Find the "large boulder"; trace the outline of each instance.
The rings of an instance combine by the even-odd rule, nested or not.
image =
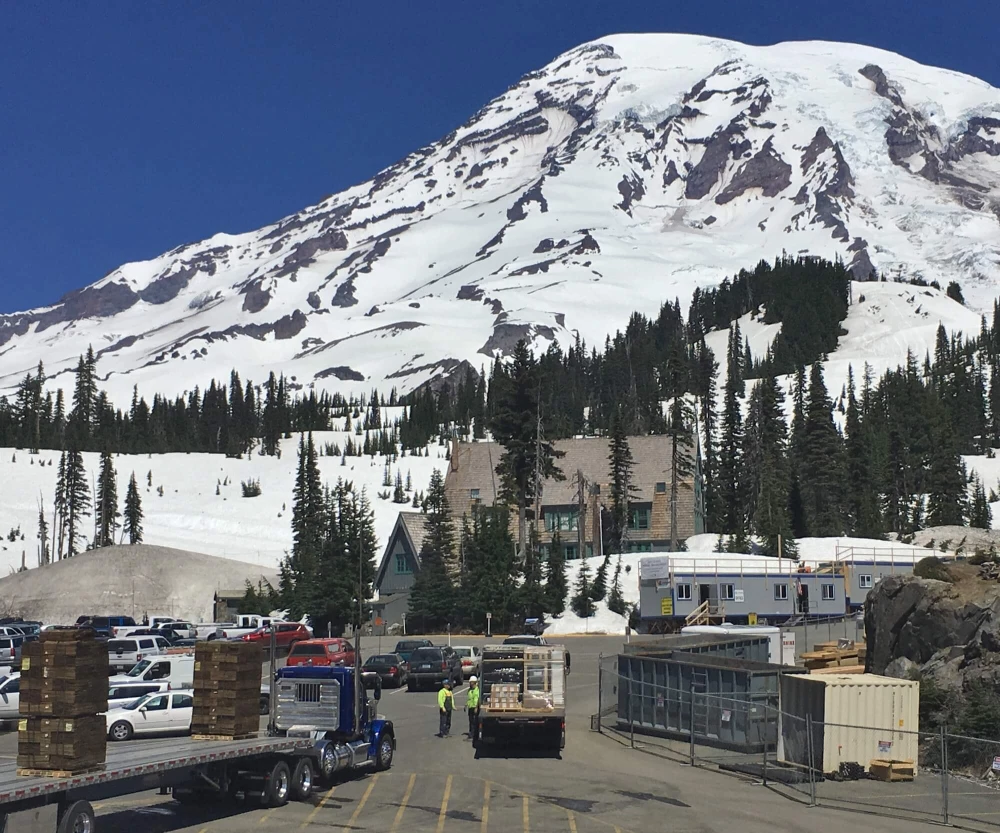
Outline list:
[[[995,685],[1000,679],[1000,585],[967,575],[970,569],[956,573],[954,582],[925,579],[913,576],[893,576],[884,578],[869,595],[865,605],[865,623],[867,646],[866,672],[896,676],[930,678],[942,690],[961,691],[976,683]]]

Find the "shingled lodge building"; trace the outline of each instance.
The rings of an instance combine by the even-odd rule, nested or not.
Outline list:
[[[547,558],[557,532],[567,561],[581,557],[578,528],[583,527],[584,553],[587,557],[603,555],[607,543],[604,535],[610,503],[611,481],[608,438],[559,439],[552,444],[565,455],[555,460],[566,480],[545,479],[542,484],[538,536],[543,558]],[[631,477],[633,490],[626,550],[630,552],[670,551],[671,547],[671,521],[672,437],[660,435],[628,437],[634,463]],[[495,442],[453,442],[445,480],[445,488],[458,535],[464,520],[469,520],[478,507],[492,505],[499,500],[499,479],[495,470],[504,449]],[[415,512],[401,512],[389,537],[376,576],[381,615],[386,622],[399,622],[407,609],[409,592],[420,566],[419,557],[424,535],[423,515]],[[695,448],[689,474],[678,477],[677,502],[677,537],[679,541],[704,532],[704,498],[700,456]],[[580,510],[578,472],[582,473],[585,482],[583,514]],[[517,535],[517,513],[511,513],[512,534]],[[533,520],[534,508],[528,507],[528,521]]]

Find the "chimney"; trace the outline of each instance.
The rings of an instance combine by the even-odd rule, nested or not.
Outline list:
[[[457,472],[459,468],[458,461],[458,445],[459,443],[457,438],[451,438],[451,450],[449,463],[450,471]]]

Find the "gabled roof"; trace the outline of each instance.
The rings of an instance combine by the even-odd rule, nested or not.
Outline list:
[[[376,588],[380,585],[389,563],[390,556],[398,536],[403,534],[407,544],[414,556],[415,566],[419,571],[420,561],[420,552],[427,533],[427,515],[420,512],[400,512],[392,532],[389,536],[377,571],[374,584]]]
[[[545,479],[542,485],[542,505],[573,505],[577,502],[575,475],[578,468],[590,482],[602,486],[602,491],[610,485],[609,439],[601,437],[558,440],[552,444],[565,455],[555,461],[567,479],[560,481]],[[465,505],[469,499],[469,489],[479,489],[479,497],[484,505],[493,505],[500,485],[495,470],[504,448],[496,442],[460,442],[453,445],[445,484],[452,507]],[[629,436],[628,441],[633,459],[632,480],[636,491],[633,500],[637,502],[652,502],[657,482],[669,482],[671,478],[672,438],[663,435]],[[691,482],[690,475],[681,482]]]

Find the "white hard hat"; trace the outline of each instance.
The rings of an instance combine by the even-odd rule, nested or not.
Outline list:
[[[478,680],[477,676],[474,675],[470,676],[469,681],[471,683],[478,682]]]

